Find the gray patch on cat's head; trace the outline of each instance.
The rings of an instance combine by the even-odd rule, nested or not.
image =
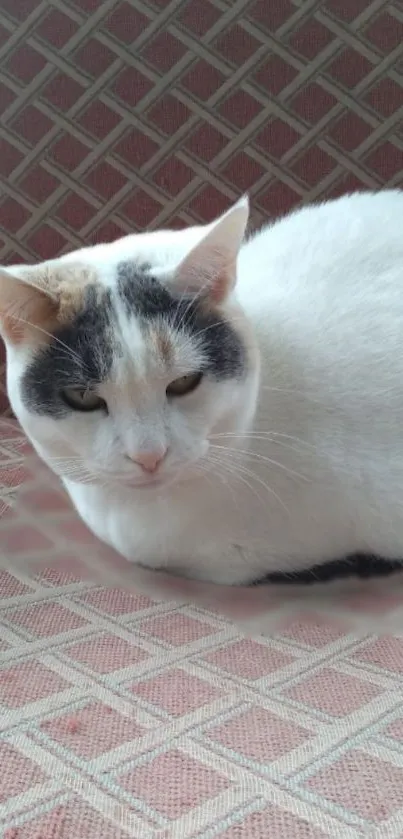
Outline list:
[[[128,261],[120,263],[117,267],[117,290],[124,307],[126,317],[136,316],[143,320],[147,320],[166,315],[172,307],[173,299],[168,290],[157,280],[153,277],[151,267],[147,264],[138,265]]]
[[[156,322],[165,323],[168,329],[181,331],[189,338],[195,340],[205,359],[205,366],[203,372],[210,375],[217,380],[239,378],[245,370],[246,352],[241,337],[220,311],[206,304],[204,299],[189,295],[175,295],[170,292],[168,284],[166,286],[154,277],[149,266],[139,266],[129,262],[123,262],[118,265],[118,293],[128,317],[135,317],[145,324]]]
[[[99,286],[88,286],[83,292],[83,304],[70,323],[55,331],[52,340],[37,351],[33,360],[26,370],[21,383],[22,399],[29,410],[40,415],[62,418],[71,413],[71,409],[64,402],[61,394],[62,388],[96,386],[108,377],[112,364],[114,352],[113,314],[110,290],[100,290]]]
[[[57,419],[69,415],[72,409],[64,402],[62,392],[64,388],[96,387],[107,379],[110,374],[114,357],[119,354],[118,321],[114,307],[115,292],[96,285],[88,285],[83,291],[80,307],[69,322],[54,331],[52,339],[37,350],[23,377],[21,385],[22,400],[31,412]],[[140,266],[130,262],[123,262],[117,268],[117,295],[127,318],[135,317],[145,329],[159,325],[163,338],[159,345],[163,355],[165,335],[179,330],[188,339],[193,340],[203,358],[203,373],[218,381],[241,377],[245,368],[246,351],[240,335],[219,311],[206,305],[205,301],[186,295],[175,295],[153,275],[149,266]]]

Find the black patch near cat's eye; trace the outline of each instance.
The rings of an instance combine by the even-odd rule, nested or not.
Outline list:
[[[152,276],[152,271],[146,266],[140,267],[132,262],[121,262],[118,267],[118,293],[124,305],[127,317],[134,316],[145,322],[157,319],[164,320],[172,327],[176,327],[198,343],[206,360],[202,371],[219,380],[239,377],[244,370],[245,358],[245,349],[240,337],[232,325],[217,312],[206,307],[203,300],[187,295],[174,295],[158,280]]]
[[[76,316],[72,322],[55,332],[53,340],[39,350],[25,372],[21,385],[21,390],[23,401],[30,411],[43,416],[47,415],[57,419],[65,417],[77,408],[70,406],[62,394],[67,389],[73,388],[85,390],[98,384],[108,377],[112,365],[115,341],[111,300],[111,293],[106,289],[100,297],[99,290],[89,286],[85,295],[83,308]]]

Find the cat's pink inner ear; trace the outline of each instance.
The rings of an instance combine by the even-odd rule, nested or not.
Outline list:
[[[26,281],[18,277],[10,271],[0,269],[0,332],[6,341],[13,344],[19,344],[29,340],[41,340],[41,329],[47,328],[57,315],[59,303],[48,289],[44,290],[35,284],[35,274],[34,270],[31,276],[28,272]]]
[[[212,225],[208,226],[206,234],[201,240],[187,255],[176,270],[174,281],[175,288],[184,293],[204,295],[217,304],[222,303],[232,290],[236,282],[236,270],[238,253],[244,237],[249,215],[249,208],[248,199],[244,197]]]

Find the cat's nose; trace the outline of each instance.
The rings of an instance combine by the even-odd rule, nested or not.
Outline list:
[[[165,458],[167,450],[166,449],[155,450],[151,451],[137,452],[129,455],[129,458],[135,463],[141,467],[145,472],[150,473],[156,472],[164,458]]]

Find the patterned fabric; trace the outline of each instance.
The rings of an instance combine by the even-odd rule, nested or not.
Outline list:
[[[207,220],[221,211],[243,191],[250,191],[256,224],[299,203],[356,189],[401,184],[403,160],[403,6],[399,0],[180,0],[27,0],[0,0],[0,262],[36,261],[91,242],[112,239],[135,230]]]
[[[0,477],[7,506],[12,485],[24,480],[15,505],[3,512],[0,536],[0,832],[4,839],[75,839],[179,837],[183,839],[245,838],[299,839],[403,837],[403,574],[388,581],[345,586],[344,596],[311,586],[305,600],[301,590],[288,602],[281,587],[236,590],[171,581],[169,586],[150,584],[146,577],[122,573],[118,560],[85,530],[45,469],[23,454],[24,442],[12,423],[4,420]],[[108,587],[87,582],[85,574],[95,561],[109,573]],[[376,626],[385,630],[377,637]]]
[[[315,839],[403,839],[403,613],[401,587],[394,581],[353,590],[343,611],[329,600],[302,605],[301,598],[267,614],[259,593],[238,593],[230,602],[184,590],[164,597],[83,582],[71,529],[64,532],[64,566],[42,567],[54,550],[50,526],[39,526],[40,509],[31,510],[30,528],[6,510],[18,484],[29,477],[23,460],[24,441],[5,419],[0,430],[0,565],[9,564],[0,574],[0,835],[5,839],[120,839],[132,837]],[[132,231],[211,219],[246,189],[250,191],[256,224],[297,204],[354,189],[401,185],[403,153],[403,5],[397,0],[50,0],[0,0],[0,262],[41,260],[83,244],[111,239]],[[28,553],[43,559],[36,576],[16,559]],[[57,496],[51,487],[42,499],[48,514],[57,515]],[[370,616],[377,635],[358,633]],[[7,409],[0,363],[0,412]]]

